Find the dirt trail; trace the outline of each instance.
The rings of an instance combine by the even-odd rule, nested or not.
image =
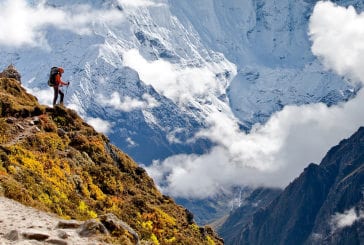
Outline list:
[[[13,145],[17,143],[21,140],[26,138],[40,131],[39,126],[38,128],[37,123],[39,123],[39,118],[37,117],[21,118],[17,118],[9,117],[5,119],[9,125],[13,127],[14,128],[12,131],[13,133],[6,143],[0,144],[3,146],[8,147]]]
[[[56,244],[73,245],[97,245],[102,244],[94,239],[85,237],[80,237],[77,229],[62,229],[56,227],[60,221],[65,222],[69,222],[70,221],[63,220],[52,214],[46,213],[30,207],[25,206],[13,200],[0,196],[0,245],[8,245],[12,244],[21,245]],[[43,241],[39,241],[35,239],[29,239],[33,233],[33,236],[39,235],[48,236],[48,238]],[[12,231],[13,234],[18,234],[18,239],[13,241],[8,239]]]

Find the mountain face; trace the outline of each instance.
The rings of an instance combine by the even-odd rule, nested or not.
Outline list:
[[[46,7],[67,10],[76,4],[87,4],[92,9],[119,11],[125,20],[117,25],[101,21],[95,21],[88,36],[62,29],[46,28],[44,34],[49,48],[11,48],[1,49],[0,53],[3,58],[0,63],[4,67],[13,62],[24,75],[23,80],[25,86],[39,93],[46,88],[47,76],[51,65],[62,66],[67,70],[64,75],[71,83],[65,103],[79,111],[83,117],[101,119],[110,122],[108,134],[111,140],[139,162],[148,165],[154,160],[161,159],[179,153],[203,153],[211,147],[209,139],[190,140],[198,131],[206,126],[206,119],[211,112],[219,111],[238,121],[247,131],[253,123],[266,121],[272,113],[289,104],[304,104],[322,101],[330,105],[348,99],[357,89],[332,73],[325,71],[310,51],[310,42],[307,34],[308,20],[316,1],[305,1],[227,0],[206,0],[198,1],[158,0],[147,6],[131,7],[122,1],[110,0],[87,1],[47,0]],[[362,1],[336,1],[342,5],[354,4],[357,9],[363,9]],[[34,8],[37,2],[33,1],[28,4]]]
[[[153,181],[147,174],[145,170],[137,165],[132,159],[113,145],[105,135],[98,133],[78,116],[75,111],[59,106],[52,108],[39,104],[35,97],[27,93],[17,80],[0,77],[0,194],[30,206],[56,214],[66,219],[77,219],[82,220],[99,218],[109,231],[110,236],[100,237],[101,243],[124,244],[174,244],[223,244],[222,240],[209,228],[198,227],[194,222],[192,213],[177,204],[169,197],[161,194],[157,189]],[[91,230],[99,226],[95,220],[89,224]]]
[[[228,217],[221,226],[217,227],[217,230],[220,236],[223,237],[225,244],[234,244],[234,240],[239,236],[241,232],[241,228],[246,226],[251,220],[254,214],[261,209],[265,208],[283,191],[279,189],[258,188],[249,194],[250,195],[244,199],[238,208],[232,209]]]
[[[364,240],[364,217],[363,213],[364,203],[363,193],[364,183],[364,128],[360,128],[355,134],[330,150],[319,165],[310,164],[299,177],[295,180],[267,207],[255,213],[251,222],[247,225],[238,228],[230,227],[236,231],[240,228],[240,232],[229,238],[228,244],[350,244],[362,244]],[[232,213],[231,218],[238,215],[238,213]]]

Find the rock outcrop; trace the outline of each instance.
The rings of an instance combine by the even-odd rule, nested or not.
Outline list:
[[[10,64],[8,67],[1,72],[0,73],[0,78],[12,78],[20,82],[21,84],[21,76],[19,72],[17,70],[14,65]]]

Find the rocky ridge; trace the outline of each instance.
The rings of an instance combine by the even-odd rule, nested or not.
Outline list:
[[[35,208],[55,214],[65,220],[81,220],[70,232],[73,238],[69,241],[58,234],[65,227],[56,224],[54,220],[38,225],[39,220],[31,218],[29,226],[23,219],[27,216],[20,216],[22,222],[14,222],[12,227],[1,231],[1,239],[17,239],[24,244],[29,240],[38,240],[52,242],[56,244],[85,244],[71,241],[73,239],[85,241],[90,237],[97,243],[108,244],[171,244],[175,243],[190,244],[223,244],[222,240],[208,227],[199,227],[194,223],[192,214],[184,208],[175,204],[171,198],[161,194],[143,168],[139,167],[133,160],[111,144],[103,134],[98,133],[86,123],[72,110],[59,106],[51,108],[39,104],[34,96],[27,93],[15,79],[0,78],[0,193],[6,197]],[[22,223],[27,226],[25,230],[15,228]]]
[[[285,190],[266,207],[255,213],[248,225],[240,227],[240,231],[235,236],[230,238],[229,244],[333,244],[364,244],[364,221],[363,217],[364,203],[364,128],[362,127],[349,138],[344,140],[330,150],[319,165],[311,163],[297,179],[287,186]]]

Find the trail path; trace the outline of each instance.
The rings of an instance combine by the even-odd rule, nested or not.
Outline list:
[[[56,227],[60,221],[72,223],[69,221],[63,220],[51,214],[46,213],[30,207],[25,206],[15,201],[4,197],[0,197],[0,245],[10,245],[14,244],[19,245],[57,244],[58,245],[94,245],[103,244],[93,239],[79,236],[77,228],[61,229]],[[42,241],[37,240],[36,237],[44,239],[41,236],[48,237]],[[18,236],[19,238],[13,241],[9,238]]]
[[[6,119],[11,121],[10,125],[11,124],[13,124],[16,128],[17,129],[16,133],[12,135],[11,139],[10,139],[7,143],[1,144],[6,147],[13,145],[17,143],[21,140],[35,133],[40,131],[40,130],[36,124],[35,126],[35,121],[40,119],[36,117],[34,118],[20,119],[10,117]]]

